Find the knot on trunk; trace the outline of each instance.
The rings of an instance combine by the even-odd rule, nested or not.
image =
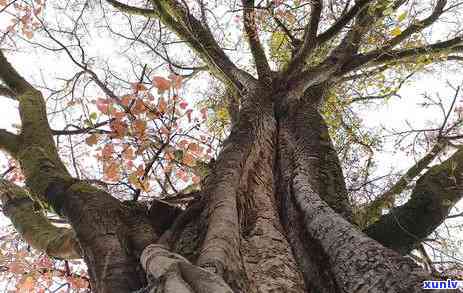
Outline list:
[[[231,289],[220,276],[202,268],[192,264],[185,258],[179,254],[168,251],[165,246],[157,244],[151,244],[145,248],[141,256],[140,261],[148,276],[151,280],[150,288],[148,292],[153,293],[234,293]]]

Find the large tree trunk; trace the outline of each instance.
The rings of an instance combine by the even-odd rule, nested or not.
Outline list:
[[[187,257],[182,263],[193,263],[223,278],[234,292],[421,292],[422,281],[431,277],[409,259],[371,239],[351,223],[352,215],[340,166],[323,119],[316,108],[326,89],[325,85],[310,89],[303,97],[291,97],[287,94],[275,93],[262,89],[257,89],[243,97],[239,119],[226,142],[212,172],[205,185],[203,198],[200,203],[195,204],[180,217],[169,232],[171,251]],[[186,284],[185,291],[174,291],[167,288],[166,282],[156,288],[164,288],[157,292],[205,292],[197,289],[197,284],[188,278],[181,267],[177,265],[177,278]],[[152,261],[151,266],[156,267],[156,263]],[[225,289],[215,292],[229,292]]]

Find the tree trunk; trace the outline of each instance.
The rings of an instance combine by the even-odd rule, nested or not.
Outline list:
[[[365,235],[352,224],[352,213],[338,159],[331,143],[325,122],[316,109],[326,90],[326,85],[311,88],[303,97],[291,99],[289,93],[274,93],[264,89],[258,89],[241,98],[242,103],[239,118],[223,148],[203,189],[204,197],[176,219],[169,232],[168,248],[175,254],[175,266],[169,263],[168,267],[176,272],[173,277],[161,277],[159,272],[162,261],[154,262],[156,256],[167,254],[158,247],[153,247],[152,263],[144,263],[145,268],[151,267],[159,283],[151,292],[229,292],[228,288],[209,286],[211,281],[204,281],[202,289],[198,291],[198,279],[193,280],[186,275],[194,271],[200,272],[202,267],[215,276],[220,276],[234,292],[421,292],[422,281],[432,278],[413,262]],[[174,280],[176,284],[183,284],[181,289],[174,290],[167,285]],[[181,254],[187,258],[179,260]]]

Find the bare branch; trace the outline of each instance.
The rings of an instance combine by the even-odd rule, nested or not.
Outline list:
[[[449,40],[440,42],[439,42],[424,46],[408,49],[391,50],[383,52],[378,50],[364,54],[358,54],[352,57],[350,62],[344,65],[340,73],[344,74],[368,65],[377,65],[394,62],[399,62],[405,59],[416,58],[424,55],[442,53],[454,53],[463,52],[463,36],[459,36]]]
[[[317,46],[317,38],[316,38],[320,20],[323,7],[323,1],[319,0],[311,2],[311,13],[310,20],[304,30],[304,34],[302,44],[295,57],[293,58],[288,66],[287,73],[289,75],[294,72],[297,72],[303,68],[305,61],[311,53]]]
[[[242,0],[243,12],[244,28],[247,36],[251,51],[253,55],[258,75],[260,79],[267,83],[271,83],[271,72],[265,52],[260,42],[258,30],[255,19],[254,0]]]
[[[174,32],[192,48],[204,61],[214,75],[225,83],[233,85],[240,91],[244,85],[255,84],[255,79],[250,75],[237,67],[226,55],[217,43],[211,32],[197,19],[186,9],[176,1],[167,1],[153,0],[152,3],[155,8],[155,15],[149,14],[149,17],[155,17],[161,20],[161,22]],[[140,15],[140,9],[128,6],[114,0],[106,0],[109,4],[121,11],[129,14]]]
[[[351,21],[357,16],[357,14],[374,1],[370,0],[358,0],[355,4],[350,10],[341,17],[329,28],[324,32],[320,34],[317,38],[317,43],[320,44],[324,43],[328,41],[340,33],[343,28]]]

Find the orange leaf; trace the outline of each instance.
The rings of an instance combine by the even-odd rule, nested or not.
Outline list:
[[[139,83],[134,83],[133,85],[132,83],[132,88],[133,88],[135,92],[144,91],[148,90],[147,89],[143,84]]]
[[[105,164],[104,169],[104,174],[107,179],[111,181],[118,181],[120,178],[120,165],[116,162],[112,161],[107,164]]]
[[[196,163],[195,159],[192,154],[188,153],[184,153],[182,161],[183,163],[184,164],[188,166],[192,167],[196,165]]]
[[[157,88],[159,92],[163,92],[167,90],[171,87],[171,82],[168,80],[162,77],[158,76],[154,76],[153,79],[153,86]]]
[[[21,292],[33,292],[36,284],[36,280],[31,276],[27,276],[21,280],[17,286],[17,287],[20,291]]]
[[[194,153],[197,153],[199,150],[199,145],[196,143],[192,143],[188,146],[188,150],[189,150]]]
[[[92,146],[98,143],[98,136],[95,134],[91,134],[90,136],[85,139],[86,144],[90,146]]]
[[[146,128],[146,122],[140,119],[136,119],[138,120],[133,121],[132,127],[133,127],[135,133],[138,137],[142,137],[144,135]]]
[[[121,104],[127,107],[129,106],[134,98],[133,96],[129,95],[125,95],[121,97]]]
[[[126,134],[127,126],[124,122],[119,119],[114,119],[110,124],[110,126],[113,131],[112,137],[120,138],[124,136]]]
[[[133,149],[131,147],[127,147],[124,151],[123,154],[123,158],[126,160],[133,160],[135,158]]]
[[[183,77],[179,75],[173,74],[172,73],[169,77],[170,81],[171,79],[172,86],[176,89],[180,89],[182,85],[183,79]]]
[[[163,114],[167,111],[167,104],[166,102],[162,97],[159,101],[158,107],[159,111]]]
[[[201,180],[201,178],[199,176],[195,175],[193,175],[192,178],[193,183],[195,184],[199,184]]]
[[[207,118],[208,110],[207,108],[203,108],[200,110],[203,120],[206,120]]]
[[[108,159],[111,158],[114,152],[114,146],[112,144],[109,144],[105,145],[102,151],[102,155],[104,159]]]
[[[137,98],[131,110],[131,112],[135,115],[141,114],[145,112],[146,112],[147,109],[145,105],[142,100],[138,99]]]

